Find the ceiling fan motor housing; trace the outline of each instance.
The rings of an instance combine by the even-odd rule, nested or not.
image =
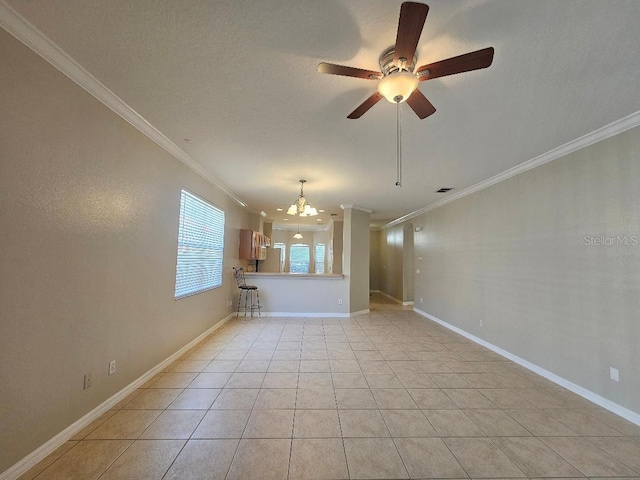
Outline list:
[[[393,61],[395,52],[395,45],[385,50],[380,56],[379,61],[380,68],[384,75],[386,76],[391,73],[398,72],[402,67],[402,70],[406,70],[413,73],[416,65],[417,59],[417,55],[414,55],[410,63],[406,60],[403,65],[395,65]]]

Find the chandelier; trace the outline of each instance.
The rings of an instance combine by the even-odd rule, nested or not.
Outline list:
[[[301,187],[300,194],[298,198],[289,208],[286,214],[293,215],[297,215],[301,217],[314,216],[318,215],[317,211],[311,204],[307,202],[304,196],[303,187],[306,180],[302,179],[298,181],[301,183]]]

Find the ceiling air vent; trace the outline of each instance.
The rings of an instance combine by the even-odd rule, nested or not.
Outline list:
[[[454,189],[454,187],[443,187],[436,191],[436,193],[446,193]]]

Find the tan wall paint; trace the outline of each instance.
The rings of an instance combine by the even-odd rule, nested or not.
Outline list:
[[[263,233],[272,240],[273,224],[272,222],[264,222],[263,225]]]
[[[386,294],[402,302],[403,296],[403,244],[404,240],[403,235],[403,225],[401,224],[383,230],[381,234],[381,249],[380,286],[380,290]]]
[[[238,229],[248,227],[248,216],[233,201],[181,164],[4,31],[0,29],[0,112],[0,257],[0,423],[0,473],[232,312],[225,304],[236,290],[230,273],[225,273],[223,287],[177,301],[173,299],[180,191],[183,186],[226,211],[225,271],[235,264],[238,253]],[[93,371],[93,387],[83,392],[83,374]],[[117,373],[107,377],[108,361],[117,359]]]
[[[263,312],[281,314],[286,313],[292,316],[299,314],[303,316],[317,314],[324,314],[330,316],[348,316],[349,283],[347,278],[339,276],[335,277],[309,276],[299,277],[294,274],[287,275],[247,274],[247,283],[258,287]],[[343,303],[339,304],[337,299],[343,299]]]
[[[424,261],[415,263],[422,273],[415,279],[416,307],[635,412],[640,414],[640,363],[638,353],[640,342],[640,244],[625,246],[586,246],[584,236],[626,236],[631,244],[634,236],[640,243],[640,128],[635,128],[434,210],[412,220],[425,228],[415,236],[416,256],[422,256]],[[609,379],[609,366],[619,368],[621,381],[617,383]],[[478,326],[481,318],[485,327]]]
[[[333,264],[332,273],[337,274],[343,274],[343,252],[344,248],[343,243],[344,225],[344,221],[333,221],[333,234],[332,238],[333,250]]]
[[[354,313],[369,309],[369,282],[370,242],[369,234],[370,214],[360,210],[347,208],[344,211],[344,231],[343,272],[348,277],[350,298],[349,303],[349,312]]]
[[[402,302],[412,302],[414,299],[414,278],[417,272],[417,271],[414,265],[414,227],[412,223],[404,224],[403,233],[402,260]]]
[[[382,230],[370,230],[370,278],[369,282],[370,286],[370,290],[375,291],[380,290],[380,274],[381,252],[381,246]]]

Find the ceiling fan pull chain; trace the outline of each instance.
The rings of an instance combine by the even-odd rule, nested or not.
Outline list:
[[[396,186],[401,187],[402,185],[402,159],[401,136],[401,103],[396,101],[397,109],[397,177]]]

